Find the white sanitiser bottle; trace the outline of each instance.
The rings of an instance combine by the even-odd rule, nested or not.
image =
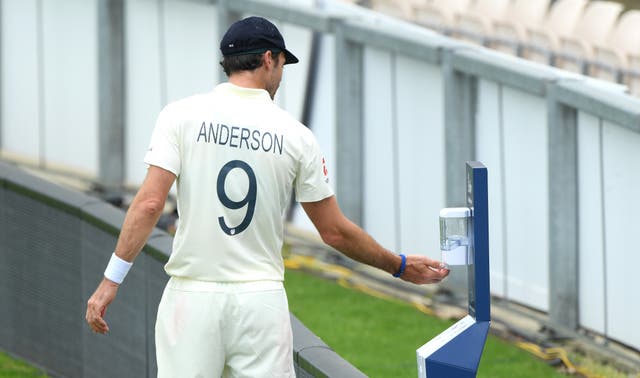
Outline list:
[[[468,233],[469,229],[469,220],[471,212],[469,208],[465,207],[459,207],[455,208],[445,208],[440,211],[440,239],[441,261],[448,265],[467,265],[471,263],[469,256],[469,237]]]

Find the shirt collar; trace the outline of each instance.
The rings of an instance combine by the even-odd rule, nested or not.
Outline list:
[[[241,97],[245,98],[264,99],[270,101],[272,100],[268,92],[264,89],[242,87],[228,82],[218,84],[213,91],[218,91],[224,93],[232,94]]]

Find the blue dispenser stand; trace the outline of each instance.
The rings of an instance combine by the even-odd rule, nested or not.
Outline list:
[[[472,238],[470,242],[471,261],[468,267],[468,315],[428,342],[416,351],[418,366],[418,377],[438,378],[442,377],[451,378],[475,377],[490,326],[489,246],[488,208],[487,169],[481,162],[467,162],[466,166],[467,180],[466,202],[471,212],[469,227]]]

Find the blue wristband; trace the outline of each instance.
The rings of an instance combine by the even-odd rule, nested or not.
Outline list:
[[[406,267],[406,256],[403,254],[399,254],[402,260],[401,263],[399,270],[394,275],[393,273],[393,277],[399,278],[404,272]]]

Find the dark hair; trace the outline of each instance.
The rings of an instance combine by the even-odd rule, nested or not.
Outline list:
[[[252,71],[262,66],[264,61],[263,58],[264,53],[259,53],[257,54],[248,54],[229,56],[223,57],[223,59],[219,62],[228,78],[232,73],[240,71]],[[272,50],[272,54],[277,64],[279,60],[279,54]]]

